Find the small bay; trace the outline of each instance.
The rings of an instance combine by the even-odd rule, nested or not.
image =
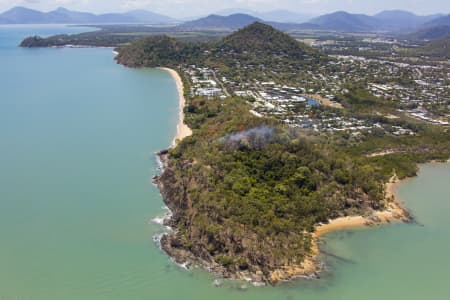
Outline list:
[[[323,239],[324,259],[328,269],[320,280],[300,280],[272,287],[242,289],[242,283],[226,282],[220,289],[213,286],[214,277],[201,270],[186,271],[173,263],[158,248],[152,238],[163,230],[151,220],[164,214],[162,198],[151,180],[158,168],[154,153],[168,146],[175,134],[178,115],[178,97],[175,83],[168,73],[160,70],[133,70],[114,64],[112,49],[91,48],[23,49],[16,47],[24,36],[82,32],[87,28],[55,26],[0,26],[0,299],[96,299],[303,299],[307,300],[344,299],[447,299],[449,294],[450,262],[447,258],[450,248],[450,196],[450,164],[429,164],[421,166],[420,176],[410,180],[399,187],[398,193],[418,222],[414,224],[394,224],[373,228],[357,229],[331,233]]]

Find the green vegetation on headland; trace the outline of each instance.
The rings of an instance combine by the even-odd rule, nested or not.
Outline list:
[[[417,163],[437,159],[446,159],[450,156],[448,132],[428,132],[429,128],[420,129],[424,136],[408,137],[371,137],[355,145],[346,136],[316,136],[302,130],[289,128],[272,119],[258,118],[248,112],[251,107],[239,98],[230,98],[225,101],[194,99],[186,109],[186,122],[194,131],[194,135],[185,139],[174,149],[163,155],[166,165],[165,172],[157,179],[165,200],[174,215],[168,224],[174,228],[174,232],[163,238],[162,243],[164,249],[179,262],[192,261],[226,277],[236,277],[236,274],[248,272],[255,281],[271,281],[271,273],[286,266],[298,266],[310,254],[312,243],[312,233],[317,224],[338,217],[350,215],[370,215],[373,210],[383,210],[386,206],[384,185],[394,172],[401,178],[417,175]],[[401,152],[383,156],[369,157],[366,154],[380,149],[395,149]]]
[[[163,248],[179,262],[192,261],[227,277],[241,278],[249,276],[256,281],[274,281],[272,273],[288,266],[300,266],[311,253],[313,244],[312,234],[316,225],[337,217],[351,215],[369,215],[375,210],[383,210],[387,205],[385,184],[395,172],[400,178],[416,175],[418,163],[435,159],[444,161],[450,157],[450,136],[447,127],[428,124],[398,112],[411,108],[408,105],[372,95],[365,87],[372,82],[378,86],[393,81],[392,74],[374,75],[354,72],[350,64],[339,62],[267,25],[255,23],[217,41],[199,42],[183,41],[163,35],[155,35],[118,47],[117,62],[130,67],[169,67],[177,70],[183,78],[187,103],[185,110],[185,122],[193,131],[193,135],[185,139],[174,148],[160,153],[165,165],[164,173],[156,179],[166,202],[174,214],[168,224],[175,230],[161,240]],[[311,106],[297,96],[306,94],[299,89],[323,91],[329,84],[329,78],[337,78],[342,80],[342,87],[336,88],[334,101],[342,107]],[[197,95],[193,78],[198,81],[219,83],[222,97]],[[268,102],[258,106],[257,90],[263,90],[265,94],[276,93],[287,99],[292,92],[295,100],[287,105]],[[404,73],[403,84],[411,86],[408,69]],[[361,63],[361,69],[368,73],[371,67],[379,66],[369,61],[369,68]],[[230,96],[227,89],[231,92],[241,92],[248,96]],[[303,123],[295,123],[299,117],[309,119]],[[350,130],[360,126],[359,132]],[[359,82],[346,81],[349,77]]]
[[[94,31],[68,35],[66,34],[47,37],[33,36],[25,38],[19,46],[28,48],[43,47],[84,46],[95,47],[116,47],[128,44],[139,40],[146,37],[166,35],[185,41],[196,41],[194,42],[216,40],[231,32],[228,30],[195,30],[173,27],[155,27],[131,25],[95,25],[99,30]]]
[[[191,100],[185,110],[185,122],[194,130],[194,135],[185,139],[175,148],[162,155],[166,164],[165,172],[157,179],[166,202],[174,214],[169,223],[174,229],[173,233],[164,237],[162,241],[163,248],[179,262],[194,261],[224,276],[236,277],[236,274],[250,274],[254,280],[270,281],[273,272],[287,266],[300,266],[311,251],[314,226],[340,216],[369,214],[374,210],[383,210],[386,206],[384,185],[395,171],[400,178],[416,175],[417,163],[435,159],[447,159],[450,155],[449,131],[404,117],[389,119],[378,113],[390,114],[398,108],[396,104],[373,96],[356,86],[338,99],[345,109],[333,112],[340,115],[370,119],[379,123],[409,128],[418,134],[402,137],[387,135],[381,130],[356,138],[346,132],[331,134],[318,134],[308,129],[296,129],[283,124],[277,118],[260,118],[248,112],[253,108],[243,98],[212,99],[190,96],[190,81],[185,77],[186,96]],[[237,62],[241,65],[262,65],[269,70],[279,70],[275,78],[289,78],[292,68],[313,68],[327,62],[328,58],[288,36],[262,24],[253,24],[215,43],[191,45],[166,37],[148,38],[119,49],[118,63],[135,67],[150,67],[167,66],[175,68],[189,64],[207,66],[229,76],[239,72],[241,79],[257,78],[262,74],[250,74],[234,68]],[[393,154],[370,156],[369,154],[388,149],[393,150]],[[316,113],[326,113],[333,109],[318,107]]]
[[[201,46],[197,44],[181,42],[173,38],[165,36],[153,36],[141,40],[121,48],[116,59],[119,63],[129,67],[153,67],[168,66],[172,67],[176,65],[193,63],[199,60],[203,53]]]
[[[186,108],[186,121],[194,130],[194,135],[183,140],[176,148],[169,151],[165,171],[158,180],[165,200],[174,215],[168,224],[174,228],[174,233],[164,237],[162,241],[163,248],[180,262],[192,260],[205,264],[219,274],[233,277],[237,273],[248,270],[256,281],[270,280],[272,272],[286,266],[300,265],[310,253],[314,226],[329,219],[347,215],[358,215],[385,208],[384,183],[390,175],[364,156],[353,156],[328,143],[325,137],[310,136],[301,130],[289,128],[271,119],[258,118],[249,113],[250,106],[238,98],[230,98],[225,101],[196,99]],[[396,167],[403,167],[393,162]]]
[[[23,40],[20,45],[22,47],[32,48],[43,47],[56,47],[73,46],[106,47],[114,47],[118,45],[124,44],[140,38],[138,37],[132,37],[119,35],[115,35],[92,33],[83,33],[76,35],[58,35],[47,38],[36,36],[29,37]]]

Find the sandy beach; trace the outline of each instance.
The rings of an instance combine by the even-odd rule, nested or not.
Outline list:
[[[177,126],[177,131],[172,143],[171,147],[175,147],[178,143],[186,137],[192,135],[192,131],[184,122],[184,109],[186,104],[186,100],[184,96],[184,89],[182,80],[179,74],[175,70],[168,68],[159,68],[162,70],[166,71],[171,74],[176,83],[177,88],[179,95],[179,116]]]
[[[312,235],[313,240],[311,253],[304,261],[301,265],[291,265],[272,272],[271,278],[274,282],[293,279],[292,278],[315,276],[321,271],[322,263],[319,258],[320,251],[319,244],[321,237],[329,233],[334,231],[380,225],[395,222],[410,221],[410,216],[406,209],[404,209],[399,198],[395,193],[397,187],[409,179],[400,180],[394,175],[385,186],[387,207],[384,211],[375,211],[371,214],[367,216],[351,216],[339,218],[331,220],[326,224],[322,224],[316,227],[315,231]]]
[[[409,221],[409,214],[404,208],[395,192],[399,185],[408,180],[409,179],[400,180],[394,175],[385,186],[387,207],[384,211],[374,211],[370,216],[351,216],[339,218],[332,220],[330,220],[328,224],[323,224],[316,227],[315,238],[318,238],[332,231],[376,225],[384,224],[399,221]]]

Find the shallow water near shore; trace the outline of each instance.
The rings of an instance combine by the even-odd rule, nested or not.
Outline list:
[[[357,229],[331,233],[323,239],[324,258],[328,269],[320,280],[300,280],[271,287],[241,289],[242,283],[226,282],[220,289],[213,286],[214,277],[201,270],[186,271],[171,262],[156,246],[152,237],[162,231],[162,227],[152,222],[153,218],[164,215],[163,203],[158,191],[150,182],[158,167],[154,153],[170,145],[175,134],[178,117],[178,97],[175,84],[169,73],[159,70],[131,70],[114,64],[112,49],[21,49],[16,47],[23,37],[33,34],[51,34],[82,31],[86,29],[56,26],[46,27],[0,26],[0,299],[110,299],[319,299],[447,299],[450,292],[450,262],[447,258],[450,248],[450,164],[430,164],[422,166],[420,176],[400,186],[398,192],[417,220],[417,224],[393,224],[370,229]]]

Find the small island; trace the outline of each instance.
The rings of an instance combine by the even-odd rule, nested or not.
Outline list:
[[[353,226],[382,224],[396,220],[409,222],[412,218],[393,197],[392,185],[402,179],[416,175],[418,163],[434,160],[446,161],[450,156],[450,137],[447,124],[439,119],[434,124],[415,118],[407,113],[411,106],[375,94],[383,84],[370,70],[383,70],[385,63],[367,62],[368,66],[348,58],[329,56],[268,25],[256,22],[217,41],[189,42],[162,35],[137,40],[118,47],[117,63],[130,67],[167,67],[178,73],[183,112],[181,120],[189,129],[187,134],[182,134],[172,148],[159,152],[165,170],[155,180],[172,215],[165,223],[174,230],[161,238],[162,248],[179,263],[198,265],[223,277],[271,284],[303,276],[318,276],[321,263],[317,260],[319,236],[331,230]],[[48,45],[48,41],[35,37],[25,41],[23,46]],[[388,78],[403,84],[414,84],[409,72],[402,77]],[[335,86],[332,98],[325,91],[332,81]]]

